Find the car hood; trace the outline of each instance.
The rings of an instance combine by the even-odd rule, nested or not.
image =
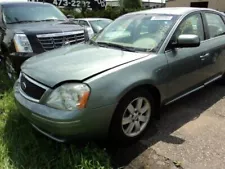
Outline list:
[[[84,29],[80,26],[75,24],[73,24],[70,22],[65,22],[52,21],[48,22],[36,22],[32,23],[18,24],[8,24],[8,28],[14,30],[15,33],[24,33],[28,35],[33,35],[46,33],[50,33],[67,32],[77,30],[82,30]]]
[[[89,77],[123,64],[149,55],[150,54],[144,53],[140,53],[128,52],[116,49],[99,47],[97,46],[86,44],[79,44],[65,47],[47,52],[34,56],[26,61],[24,63],[21,67],[22,72],[41,83],[46,85],[50,87],[53,87],[59,83],[74,80],[81,81]]]

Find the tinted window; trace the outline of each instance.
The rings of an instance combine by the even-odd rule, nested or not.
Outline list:
[[[31,5],[9,5],[3,6],[3,16],[6,23],[10,23],[24,21],[37,21],[49,19],[63,20],[66,19],[65,15],[57,8],[55,6],[51,5],[42,5],[35,4]]]
[[[178,27],[174,35],[173,40],[176,40],[177,39],[179,35],[184,34],[193,34],[198,35],[201,40],[204,40],[204,32],[202,19],[200,14],[195,14],[193,15],[192,15],[186,18]]]
[[[208,26],[210,38],[216,37],[221,35],[225,33],[225,25],[221,17],[219,17],[221,16],[213,13],[207,13],[205,14]]]

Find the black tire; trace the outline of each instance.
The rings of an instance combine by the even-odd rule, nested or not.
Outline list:
[[[6,73],[10,81],[15,82],[17,80],[18,76],[18,69],[15,65],[11,58],[8,57],[4,57],[4,65]]]
[[[127,145],[132,144],[138,141],[143,135],[148,127],[150,123],[151,118],[155,112],[155,105],[153,96],[146,90],[142,89],[138,89],[127,94],[120,102],[117,107],[112,119],[110,128],[109,135],[110,142],[113,141],[112,143],[114,144],[115,143],[118,145]],[[150,116],[148,120],[147,125],[145,124],[146,125],[141,133],[135,136],[130,136],[126,135],[122,123],[123,118],[125,113],[126,113],[128,105],[133,101],[138,98],[141,98],[139,97],[147,99],[144,101],[148,101],[150,105]],[[135,123],[134,121],[131,123]]]

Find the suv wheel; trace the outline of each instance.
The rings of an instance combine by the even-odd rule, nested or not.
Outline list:
[[[9,79],[13,81],[16,81],[18,77],[15,69],[13,65],[13,63],[9,57],[6,57],[5,60],[5,66],[6,72],[8,76]]]
[[[110,135],[111,139],[117,142],[124,144],[128,144],[136,141],[143,135],[147,128],[150,122],[151,116],[153,114],[154,110],[154,102],[153,98],[149,92],[145,90],[141,89],[143,90],[138,90],[130,93],[126,96],[122,100],[119,104],[113,117],[110,129]]]

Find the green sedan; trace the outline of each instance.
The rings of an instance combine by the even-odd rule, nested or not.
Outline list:
[[[55,50],[40,54],[29,59],[22,65],[20,76],[14,86],[14,93],[16,102],[21,113],[31,124],[38,131],[56,141],[63,142],[79,139],[100,139],[109,138],[115,142],[128,144],[135,141],[141,137],[147,129],[153,117],[159,115],[159,110],[161,106],[169,104],[187,95],[204,87],[214,81],[219,80],[224,84],[225,60],[225,16],[221,13],[212,9],[196,8],[161,8],[130,13],[122,16],[115,20],[100,33],[87,42],[70,46],[66,46]]]

